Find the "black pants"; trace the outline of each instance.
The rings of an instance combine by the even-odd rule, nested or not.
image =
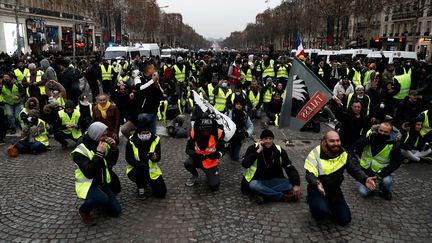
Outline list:
[[[220,183],[219,171],[218,166],[213,167],[208,169],[203,168],[202,166],[202,162],[200,161],[193,160],[189,157],[184,163],[185,168],[192,174],[195,176],[198,176],[198,171],[195,169],[199,168],[203,170],[206,175],[207,180],[211,190],[216,191],[219,189]]]
[[[59,142],[59,143],[63,145],[63,144],[67,144],[67,143],[66,139],[70,139],[75,141],[77,144],[78,142],[79,141],[81,137],[77,138],[79,139],[74,139],[71,132],[71,134],[65,134],[64,132],[60,131],[59,131],[54,134],[54,136],[55,140]]]
[[[104,80],[103,79],[102,84],[103,93],[107,94],[111,94],[110,93],[112,90],[114,85],[112,81],[110,80]]]
[[[6,133],[8,127],[8,123],[7,118],[4,114],[4,108],[2,107],[0,107],[0,125],[2,128],[0,130],[0,139],[5,139]]]
[[[133,168],[128,174],[129,179],[134,182],[136,183],[138,188],[143,188],[149,184],[151,188],[155,197],[160,198],[165,198],[167,191],[166,185],[164,181],[162,176],[159,176],[156,180],[152,180],[150,177],[148,168],[138,167]]]

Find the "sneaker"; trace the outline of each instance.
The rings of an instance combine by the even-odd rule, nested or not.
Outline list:
[[[192,177],[187,180],[185,184],[190,187],[194,185],[195,185],[196,181],[198,177],[193,175],[192,176]]]
[[[96,224],[96,223],[91,216],[90,213],[84,213],[80,211],[79,210],[79,214],[83,223],[86,225],[87,225],[91,226]]]
[[[379,195],[385,199],[390,201],[391,199],[392,201],[392,192],[388,191],[390,192],[383,192],[381,191],[380,190]]]
[[[137,194],[138,198],[143,199],[145,199],[146,198],[145,193],[145,189],[143,188],[137,188]]]

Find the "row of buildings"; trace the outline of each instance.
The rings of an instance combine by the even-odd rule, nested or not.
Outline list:
[[[377,0],[373,1],[361,0],[348,0],[344,1],[332,0],[284,0],[279,6],[273,9],[269,9],[257,15],[255,23],[250,24],[242,31],[233,32],[224,42],[224,46],[229,46],[236,48],[264,49],[270,46],[276,50],[287,50],[295,47],[295,40],[298,36],[302,37],[304,48],[331,49],[362,48],[407,51],[413,51],[418,53],[420,59],[431,61],[432,49],[431,33],[432,25],[432,9],[431,0],[414,0],[410,1],[392,0]]]
[[[66,55],[72,55],[73,43],[75,43],[76,55],[86,55],[99,50],[103,51],[107,46],[113,43],[125,45],[138,42],[148,42],[157,43],[161,46],[170,46],[181,45],[198,46],[206,42],[204,38],[196,33],[193,28],[183,23],[181,14],[175,13],[164,13],[155,0],[69,0],[65,1],[59,0],[0,0],[0,52],[12,54],[17,50],[18,44],[17,32],[20,36],[19,41],[23,53],[39,53],[45,51],[62,52]]]

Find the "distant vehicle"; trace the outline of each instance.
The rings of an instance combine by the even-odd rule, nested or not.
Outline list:
[[[418,60],[417,54],[416,52],[398,51],[383,51],[384,56],[386,60],[390,63],[392,63],[396,60],[398,59],[413,60]],[[367,56],[368,59],[372,59],[370,58],[377,59],[381,59],[382,57],[381,52],[379,51],[373,51],[375,52],[370,52]]]
[[[353,61],[360,58],[362,59],[366,58],[367,55],[373,51],[374,50],[366,49],[345,49],[339,51],[339,55],[341,59],[345,59],[347,61]]]
[[[141,56],[150,57],[161,56],[160,48],[159,48],[158,44],[154,43],[143,43],[145,44],[141,44],[138,46],[139,50]]]
[[[322,57],[328,63],[330,63],[330,61],[335,60],[340,61],[340,57],[338,51],[332,50],[319,50],[317,54],[317,58],[321,59]]]
[[[105,58],[109,60],[114,59],[121,57],[132,59],[136,56],[140,56],[139,48],[135,47],[127,46],[118,46],[116,47],[110,47],[106,48],[105,52],[104,57]]]
[[[166,60],[171,58],[175,53],[173,50],[174,49],[162,49],[161,52],[161,56],[160,54],[161,60]]]

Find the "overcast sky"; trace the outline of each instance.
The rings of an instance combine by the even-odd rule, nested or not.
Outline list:
[[[229,36],[231,32],[243,30],[248,23],[255,22],[255,18],[257,14],[262,12],[269,7],[273,8],[281,3],[281,0],[268,0],[268,4],[265,0],[157,0],[160,7],[168,5],[169,7],[161,9],[167,13],[181,13],[183,17],[183,22],[194,28],[196,32],[202,35],[206,38],[225,38]]]

